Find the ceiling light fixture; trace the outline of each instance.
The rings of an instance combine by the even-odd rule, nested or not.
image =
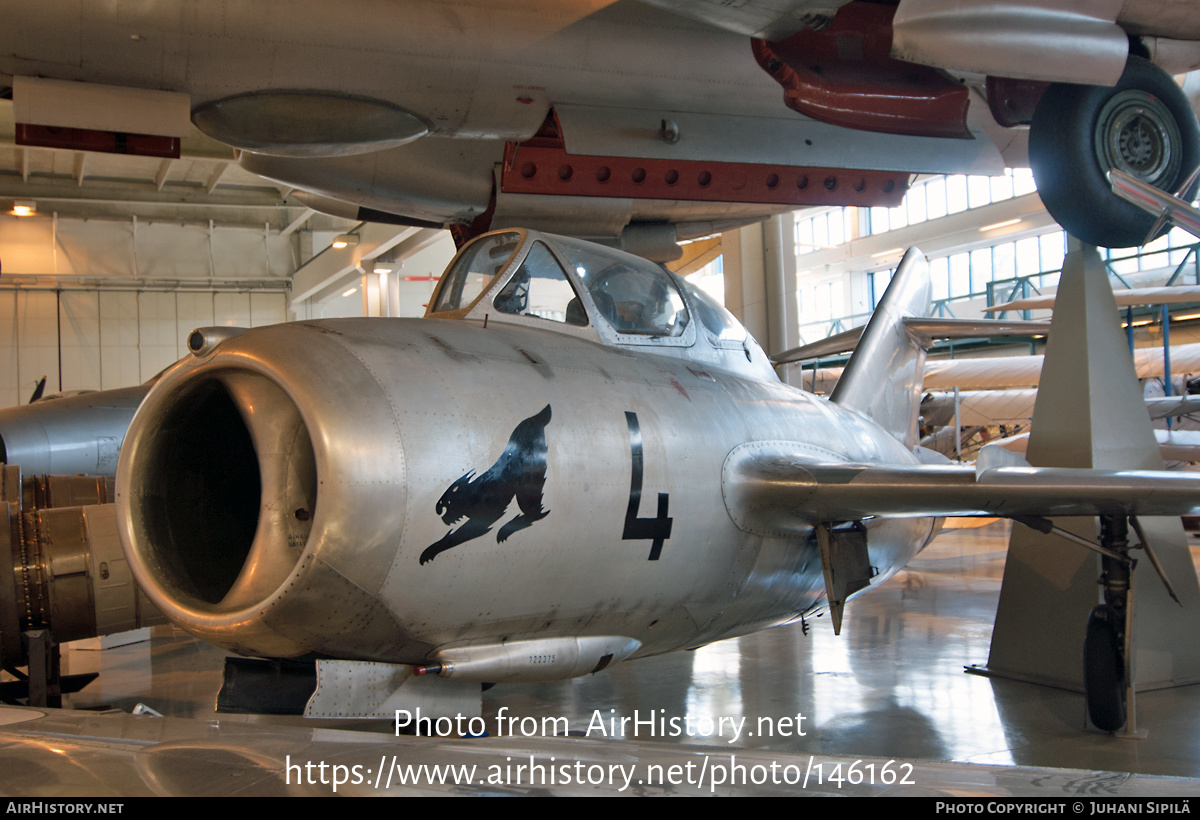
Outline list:
[[[985,232],[1017,224],[1021,222],[1022,218],[1014,218],[1010,219],[978,228],[980,232]]]
[[[334,237],[331,246],[335,249],[341,249],[359,244],[359,237],[354,234],[341,234]]]
[[[22,217],[36,215],[36,203],[32,200],[14,200],[12,209],[10,213],[15,216]]]

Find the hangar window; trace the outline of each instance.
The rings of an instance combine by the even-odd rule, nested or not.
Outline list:
[[[548,320],[581,326],[588,324],[586,311],[562,268],[544,244],[540,242],[535,242],[521,265],[493,302],[496,309],[504,313],[537,317]]]
[[[453,311],[468,307],[474,302],[496,275],[505,268],[520,244],[521,236],[515,232],[506,232],[485,237],[471,244],[458,256],[445,276],[431,312]]]

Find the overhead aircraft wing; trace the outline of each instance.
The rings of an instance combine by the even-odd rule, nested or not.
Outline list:
[[[1166,304],[1189,304],[1200,303],[1200,286],[1171,286],[1169,287],[1141,288],[1113,291],[1118,307]],[[1024,310],[1050,309],[1054,307],[1056,294],[1025,298],[983,309],[985,313],[991,313]]]
[[[1036,394],[1034,389],[998,389],[994,390],[961,390],[957,395],[960,424],[965,427],[1016,424],[1027,424],[1032,416]],[[1151,419],[1170,418],[1200,413],[1200,396],[1151,397],[1145,400]],[[922,403],[922,412],[927,424],[941,425],[952,422],[954,415],[955,393],[946,392],[926,396]]]
[[[1159,450],[1164,462],[1200,462],[1200,431],[1190,430],[1172,430],[1154,429],[1154,433],[1159,446]],[[1028,444],[1029,432],[992,441],[992,445],[999,446],[1018,455],[1024,455]]]
[[[924,387],[928,389],[952,389],[956,387],[963,389],[1009,388],[1037,386],[1044,358],[1040,355],[956,359],[927,361],[926,365]]]
[[[642,0],[647,4],[736,33],[772,40],[783,39],[808,26],[822,27],[848,0],[740,0],[734,3],[727,0]]]
[[[957,395],[959,424],[964,427],[1028,424],[1032,415],[1037,390],[1025,388],[1014,389],[978,390],[959,391]],[[926,425],[941,426],[954,423],[956,394],[948,392],[928,395],[922,401],[922,412]]]
[[[928,389],[972,388],[976,389],[1036,386],[1039,382],[1043,359],[1041,355],[927,361],[924,386]],[[1159,348],[1139,348],[1134,353],[1134,365],[1138,379],[1159,378],[1165,375],[1163,350]],[[1172,374],[1200,372],[1200,342],[1170,347]]]
[[[1158,347],[1136,349],[1134,356],[1135,371],[1138,379],[1161,378],[1165,374],[1163,349]],[[1170,358],[1171,370],[1174,375],[1200,372],[1200,343],[1183,345],[1170,347]]]
[[[1046,335],[1049,331],[1050,323],[1038,321],[1018,321],[906,317],[903,321],[906,330],[920,343],[928,347],[936,340],[1011,336],[1028,337]],[[809,360],[854,350],[865,328],[863,325],[810,344],[791,349],[780,354],[771,360],[777,364]]]
[[[924,388],[932,390],[946,389],[979,390],[1036,387],[1040,380],[1043,356],[1036,355],[929,360],[925,364]],[[1159,348],[1139,348],[1133,357],[1137,379],[1160,378],[1165,374],[1163,350]],[[1200,373],[1200,343],[1171,346],[1170,349],[1172,374]],[[806,370],[803,376],[803,387],[814,392],[827,392],[828,388],[840,375],[840,368],[819,368],[813,376]]]
[[[877,516],[893,517],[1000,516],[1020,518],[1063,516],[1130,515],[1183,515],[1200,513],[1200,475],[1162,471],[1115,471],[987,465],[983,458],[975,466],[943,465],[885,466],[811,461],[811,455],[782,443],[745,445],[734,450],[725,462],[722,479],[725,504],[740,529],[764,535],[799,534],[816,524],[865,520]]]
[[[1200,462],[1200,431],[1192,430],[1165,430],[1155,429],[1155,434],[1164,461],[1173,462]]]
[[[1036,387],[1039,382],[1043,359],[1042,355],[977,358],[926,361],[923,388],[929,390],[951,390],[957,387],[963,390],[1011,389]],[[843,367],[823,367],[813,370],[805,369],[798,383],[802,388],[818,394],[826,394],[830,392],[843,372]]]
[[[1192,395],[1184,396],[1164,396],[1147,398],[1146,403],[1152,419],[1168,418],[1194,414],[1200,412],[1200,396]]]

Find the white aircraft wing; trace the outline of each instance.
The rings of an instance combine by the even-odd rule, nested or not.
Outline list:
[[[1042,355],[1031,355],[926,361],[924,388],[929,389],[976,389],[1030,387],[1038,385],[1043,362]]]
[[[1165,462],[1200,462],[1200,431],[1187,430],[1183,431],[1155,429],[1154,433],[1159,444],[1160,454]],[[1023,456],[1027,449],[1029,433],[1025,432],[1007,438],[994,440],[991,444]]]
[[[1165,304],[1189,304],[1200,303],[1200,286],[1171,286],[1169,287],[1139,288],[1113,291],[1118,307]],[[1025,298],[983,309],[985,313],[1012,311],[1050,309],[1054,307],[1056,294],[1049,294],[1040,296]]]
[[[924,388],[930,390],[980,390],[1037,387],[1044,358],[1040,355],[989,357],[926,361]],[[1137,379],[1162,378],[1165,373],[1163,352],[1162,348],[1142,348],[1135,351],[1134,360]],[[1200,373],[1200,343],[1171,346],[1171,370],[1173,374]],[[804,370],[802,387],[815,393],[827,393],[842,372],[839,367]]]
[[[1135,370],[1138,379],[1159,378],[1164,377],[1164,353],[1161,347],[1136,349],[1134,357]],[[1195,373],[1200,372],[1200,343],[1172,346],[1170,350],[1170,361],[1172,374]]]
[[[958,392],[959,422],[963,427],[1027,424],[1031,419],[1036,398],[1036,389],[998,389],[994,390],[962,390]],[[1145,400],[1151,419],[1169,418],[1200,413],[1200,396],[1173,396],[1169,397],[1152,397]],[[928,423],[939,425],[953,423],[955,394],[947,392],[928,395],[922,402],[922,414]]]
[[[926,361],[924,388],[929,389],[974,389],[1032,387],[1039,383],[1043,359],[1041,355],[992,357]],[[1165,372],[1163,350],[1159,348],[1139,348],[1133,357],[1137,379],[1162,378]],[[1200,373],[1200,343],[1173,346],[1170,348],[1171,370],[1173,374]]]
[[[927,390],[951,390],[957,387],[964,390],[1012,389],[1036,387],[1040,378],[1042,355],[1029,356],[999,357],[972,359],[938,360],[926,362],[923,388]],[[806,367],[796,383],[804,389],[817,394],[829,394],[844,371],[842,367],[823,367],[813,370]]]
[[[1033,411],[1037,390],[1021,389],[978,390],[960,391],[957,396],[959,424],[964,427],[1028,424]],[[922,413],[927,423],[936,425],[953,424],[955,395],[951,393],[940,393],[925,397],[922,403]]]
[[[1189,415],[1200,413],[1200,396],[1192,395],[1185,396],[1174,396],[1150,397],[1145,400],[1152,419],[1157,419]]]
[[[906,317],[903,322],[908,332],[928,348],[935,340],[948,339],[970,339],[1013,336],[1029,338],[1041,337],[1049,332],[1050,323],[1038,321],[1018,321],[915,317]],[[846,352],[854,350],[866,326],[863,325],[806,345],[788,350],[773,357],[772,361],[777,364],[805,361]]]
[[[1162,430],[1156,429],[1154,432],[1159,443],[1160,451],[1164,460],[1170,462],[1200,462],[1200,431],[1190,430]]]

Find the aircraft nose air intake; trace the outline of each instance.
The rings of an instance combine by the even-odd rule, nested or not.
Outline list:
[[[392,403],[341,331],[315,325],[275,325],[219,339],[170,368],[148,394],[129,428],[117,470],[117,525],[131,569],[139,585],[170,620],[203,640],[249,656],[292,657],[311,652],[387,660],[404,651],[404,629],[379,597],[402,531],[406,497],[405,464]]]
[[[129,488],[132,546],[166,594],[200,613],[228,613],[251,607],[269,597],[288,577],[308,542],[317,501],[316,465],[311,439],[298,409],[281,387],[262,374],[228,369],[201,376],[184,387],[171,401],[150,404],[137,457],[142,466]]]

